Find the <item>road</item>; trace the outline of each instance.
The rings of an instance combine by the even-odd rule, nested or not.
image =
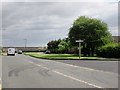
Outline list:
[[[118,75],[116,72],[100,70],[95,68],[90,68],[76,65],[68,64],[51,60],[38,59],[31,57],[23,55],[18,55],[14,56],[3,56],[2,59],[2,87],[5,88],[117,88],[118,86]]]
[[[106,61],[92,60],[93,61],[89,60],[57,60],[57,61],[65,63],[74,65],[78,66],[82,66],[83,67],[95,69],[104,71],[109,72],[110,72],[119,73],[120,75],[120,71],[118,72],[119,68],[118,70],[118,61]]]
[[[2,87],[1,86],[2,80],[1,82],[2,72],[2,57],[0,55],[0,90],[1,90]]]

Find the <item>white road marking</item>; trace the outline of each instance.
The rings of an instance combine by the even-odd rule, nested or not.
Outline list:
[[[36,65],[37,66],[41,67],[45,69],[48,69],[49,71],[49,68],[42,66],[39,64],[37,64],[33,62],[29,61],[31,63]]]
[[[118,73],[108,72],[109,71],[98,70],[91,68],[78,66],[74,65],[68,64],[61,62],[54,61],[52,62],[61,63],[71,67],[80,68],[82,69],[94,71],[107,73],[114,74],[119,76]],[[46,61],[50,61],[52,60],[48,60]],[[37,59],[36,59],[36,60],[40,61]]]
[[[83,80],[78,79],[74,77],[67,75],[63,73],[59,72],[55,70],[51,70],[51,71],[60,75],[71,79],[82,83],[86,84],[90,86],[92,86],[96,88],[102,88],[105,89],[103,87],[90,83]],[[50,69],[39,64],[37,64],[31,61],[28,61],[31,63],[42,68],[50,70]]]
[[[110,74],[114,74],[115,75],[120,76],[118,73],[109,72],[109,71],[98,70],[91,68],[79,66],[74,65],[70,64],[68,64],[61,62],[53,61],[53,62],[65,64],[66,65],[72,67],[84,69],[93,71],[102,72]],[[46,61],[52,61],[50,60],[43,60]],[[39,59],[35,59],[39,61],[41,60]],[[111,62],[112,62],[112,61],[111,60]]]
[[[88,82],[81,80],[71,76],[63,74],[63,73],[53,70],[53,72],[57,73],[58,74],[69,78],[77,81],[80,82],[87,84],[90,86],[92,86],[96,88],[103,88],[103,87],[95,85],[96,84],[92,84]]]
[[[108,73],[113,73],[111,72],[104,71],[102,70],[98,70],[91,68],[86,67],[82,67],[74,65],[68,64],[65,63],[65,65],[73,67],[75,67],[88,70],[93,71],[101,72]],[[59,61],[58,63],[60,63]],[[113,74],[115,74],[114,72]]]

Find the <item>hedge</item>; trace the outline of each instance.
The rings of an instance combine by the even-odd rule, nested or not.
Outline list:
[[[117,43],[111,43],[113,44],[108,44],[99,48],[98,47],[97,53],[96,51],[97,56],[101,57],[112,58],[120,58],[120,42],[119,44]]]

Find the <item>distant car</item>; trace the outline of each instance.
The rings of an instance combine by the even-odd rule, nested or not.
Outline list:
[[[45,50],[45,54],[50,54],[51,52],[47,50],[46,52]]]
[[[22,50],[18,50],[18,54],[22,54]]]
[[[8,48],[7,52],[7,56],[11,55],[14,56],[15,56],[15,48]]]

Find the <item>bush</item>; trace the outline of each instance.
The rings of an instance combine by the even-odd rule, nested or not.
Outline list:
[[[117,43],[110,43],[112,44],[108,44],[103,46],[99,48],[98,49],[96,53],[97,53],[97,56],[111,58],[120,58],[120,42],[119,44]]]

